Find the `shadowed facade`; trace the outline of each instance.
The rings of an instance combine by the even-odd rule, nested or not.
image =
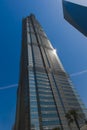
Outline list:
[[[87,7],[77,4],[64,0],[62,0],[63,5],[63,9],[64,17],[69,23],[82,33],[86,36],[87,36]]]

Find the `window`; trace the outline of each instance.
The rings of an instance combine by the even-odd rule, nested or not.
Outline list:
[[[37,43],[36,37],[35,34],[32,33],[31,36],[32,39],[32,43]]]

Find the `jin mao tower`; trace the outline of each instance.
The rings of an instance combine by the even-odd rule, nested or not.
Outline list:
[[[72,84],[68,75],[64,69],[59,58],[56,53],[56,51],[47,37],[43,29],[40,24],[36,19],[34,15],[31,14],[31,15],[23,19],[22,34],[22,50],[21,54],[20,71],[20,75],[19,84],[17,92],[17,103],[16,118],[15,123],[14,130],[52,130],[55,128],[60,128],[60,130],[70,130],[68,124],[67,119],[65,118],[65,114],[69,111],[68,110],[74,109],[73,108],[78,110],[78,113],[80,113],[82,117],[80,121],[79,119],[79,124],[83,123],[85,118],[84,109],[76,92]],[[75,124],[73,126],[74,130],[78,130]]]

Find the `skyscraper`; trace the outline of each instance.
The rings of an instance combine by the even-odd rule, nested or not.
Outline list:
[[[62,0],[63,2],[63,8],[64,18],[73,26],[82,33],[86,36],[87,36],[87,12],[86,14],[87,10],[87,6],[86,6],[79,4],[76,2],[74,2],[78,0],[71,0],[73,1],[69,0]],[[87,0],[83,0],[85,1]]]
[[[39,22],[36,20],[35,16],[31,14],[31,15],[23,19],[22,34],[22,49],[20,67],[20,77],[18,89],[17,94],[17,103],[16,118],[15,123],[14,130],[52,130],[55,128],[60,128],[60,130],[69,130],[67,119],[66,120],[65,115],[68,111],[69,110],[74,109],[78,110],[78,113],[81,114],[81,119],[79,120],[79,124],[83,124],[84,122],[85,117],[84,106],[82,105],[78,95],[77,94],[72,84],[68,75],[65,71],[61,63],[59,58],[56,53],[56,51],[52,46]],[[73,126],[74,130],[78,130],[75,124],[73,124]]]

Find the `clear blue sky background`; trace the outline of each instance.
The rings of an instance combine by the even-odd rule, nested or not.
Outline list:
[[[78,72],[85,70],[87,70],[87,38],[79,32],[63,19],[62,9],[62,5],[61,0],[13,0],[15,1],[9,0],[0,0],[0,52],[0,87],[9,86],[7,85],[19,83],[18,82],[19,76],[19,65],[20,61],[21,45],[22,24],[22,18],[25,17],[31,13],[34,13],[41,24],[53,45],[57,50],[57,51],[66,71],[70,74]],[[0,130],[11,130],[12,126],[14,123],[16,104],[16,93],[17,87],[16,87],[8,89],[0,90]],[[86,106],[87,106],[87,73],[83,73],[83,74],[76,76],[72,76],[71,78],[75,87],[77,90]]]

